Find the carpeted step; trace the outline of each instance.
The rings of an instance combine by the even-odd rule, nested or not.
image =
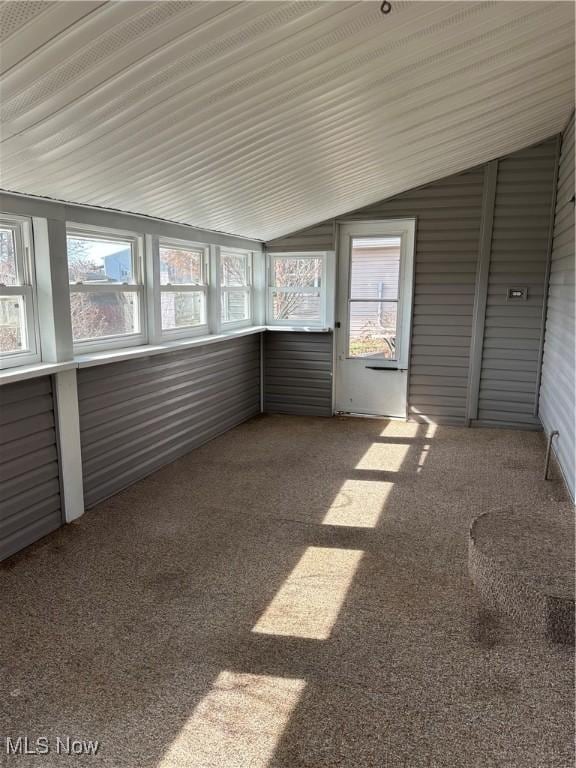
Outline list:
[[[571,504],[554,502],[547,505],[545,509],[527,511],[513,508],[501,509],[482,514],[473,521],[469,534],[469,574],[487,608],[504,614],[524,630],[543,634],[553,642],[573,643],[575,598],[574,583],[574,509]]]

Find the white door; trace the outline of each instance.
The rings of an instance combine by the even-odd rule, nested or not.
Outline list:
[[[340,225],[338,258],[335,407],[336,412],[376,415],[405,418],[407,414],[407,383],[411,319],[415,220],[404,219],[372,222],[352,222]]]

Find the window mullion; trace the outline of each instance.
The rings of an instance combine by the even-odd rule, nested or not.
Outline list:
[[[348,299],[349,303],[398,303],[399,300],[396,298],[392,299],[392,298],[377,299],[369,298],[355,298],[351,297]]]
[[[20,285],[12,286],[2,285],[0,288],[0,297],[21,296],[31,300],[32,296],[32,287],[29,285]]]
[[[321,293],[321,288],[306,286],[298,287],[300,286],[281,286],[283,287],[272,286],[272,290],[277,293],[303,293],[312,295]]]
[[[206,295],[208,286],[204,285],[182,284],[162,284],[160,288],[162,292],[176,293],[192,292],[198,292],[202,293]]]
[[[101,283],[70,283],[70,291],[80,293],[108,293],[112,292],[121,293],[139,293],[143,292],[144,286],[135,284]]]

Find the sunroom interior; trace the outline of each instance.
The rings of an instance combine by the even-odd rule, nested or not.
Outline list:
[[[563,768],[574,764],[574,500],[576,489],[576,370],[574,210],[574,5],[570,2],[349,2],[21,0],[0,3],[0,691],[0,765],[78,766],[80,760],[112,768],[432,768]]]

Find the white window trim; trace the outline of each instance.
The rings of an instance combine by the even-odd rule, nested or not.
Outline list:
[[[133,259],[133,283],[107,283],[101,282],[69,283],[70,294],[77,293],[113,292],[124,293],[132,292],[138,294],[138,316],[140,328],[139,333],[123,334],[117,334],[90,339],[73,341],[74,354],[81,354],[142,345],[148,342],[146,288],[146,275],[144,255],[144,245],[142,236],[136,233],[117,229],[97,227],[67,222],[66,227],[66,237],[75,236],[95,239],[112,240],[131,243]]]
[[[152,346],[155,352],[168,351],[174,345],[211,341],[214,336],[221,340],[245,332],[265,330],[266,312],[266,252],[258,241],[188,227],[160,220],[120,213],[100,208],[91,209],[83,206],[65,206],[40,199],[5,195],[0,215],[6,221],[23,220],[29,228],[30,250],[30,273],[38,279],[32,284],[35,333],[27,336],[36,342],[36,355],[19,351],[10,355],[10,368],[6,355],[0,356],[0,379],[22,375],[27,377],[61,364],[66,366],[77,359],[138,352]],[[71,291],[66,256],[66,236],[72,232],[94,237],[126,239],[137,238],[141,281],[137,289],[140,296],[140,333],[73,341],[70,302]],[[181,244],[185,247],[198,245],[208,247],[207,325],[163,334],[160,325],[160,294],[159,275],[153,271],[159,262],[155,254],[160,239]],[[217,253],[220,249],[252,253],[252,287],[251,318],[239,323],[220,323],[220,295],[217,277]],[[114,290],[115,283],[106,283],[106,290]],[[93,283],[79,290],[91,288],[98,284]]]
[[[189,338],[205,335],[210,332],[210,287],[212,271],[210,261],[210,246],[206,243],[161,237],[156,239],[157,245],[154,249],[153,256],[156,262],[157,268],[153,273],[157,275],[158,285],[158,310],[159,338],[166,341]],[[179,250],[199,250],[203,251],[202,268],[202,276],[203,282],[199,284],[161,284],[160,279],[160,248],[171,248]],[[166,329],[162,328],[161,303],[162,293],[187,293],[202,293],[204,297],[204,323],[196,325],[172,329]]]
[[[242,249],[217,247],[217,257],[218,269],[217,273],[219,300],[218,314],[219,320],[219,330],[225,331],[238,328],[248,327],[254,324],[254,252]],[[244,256],[247,260],[247,284],[243,286],[222,286],[222,263],[221,258],[223,253]],[[224,295],[231,292],[242,292],[248,295],[248,317],[242,320],[230,321],[223,321],[222,316]]]
[[[266,262],[266,325],[272,327],[288,327],[324,330],[329,330],[333,327],[334,317],[335,267],[334,252],[318,251],[296,251],[294,252],[268,252]],[[322,264],[320,288],[304,287],[298,289],[284,288],[278,288],[272,284],[274,272],[273,263],[276,258],[297,258],[295,257],[313,258],[320,259]],[[320,292],[320,318],[314,321],[306,320],[299,321],[292,319],[278,320],[273,317],[273,293],[281,291],[287,293],[296,291],[303,293],[313,293]]]
[[[30,218],[21,216],[0,214],[0,223],[4,227],[13,230],[16,255],[16,265],[17,273],[21,283],[14,286],[5,285],[0,287],[0,296],[22,296],[24,305],[27,348],[19,351],[0,353],[0,369],[3,369],[34,364],[41,360],[41,356],[35,264],[32,231],[32,222]]]

